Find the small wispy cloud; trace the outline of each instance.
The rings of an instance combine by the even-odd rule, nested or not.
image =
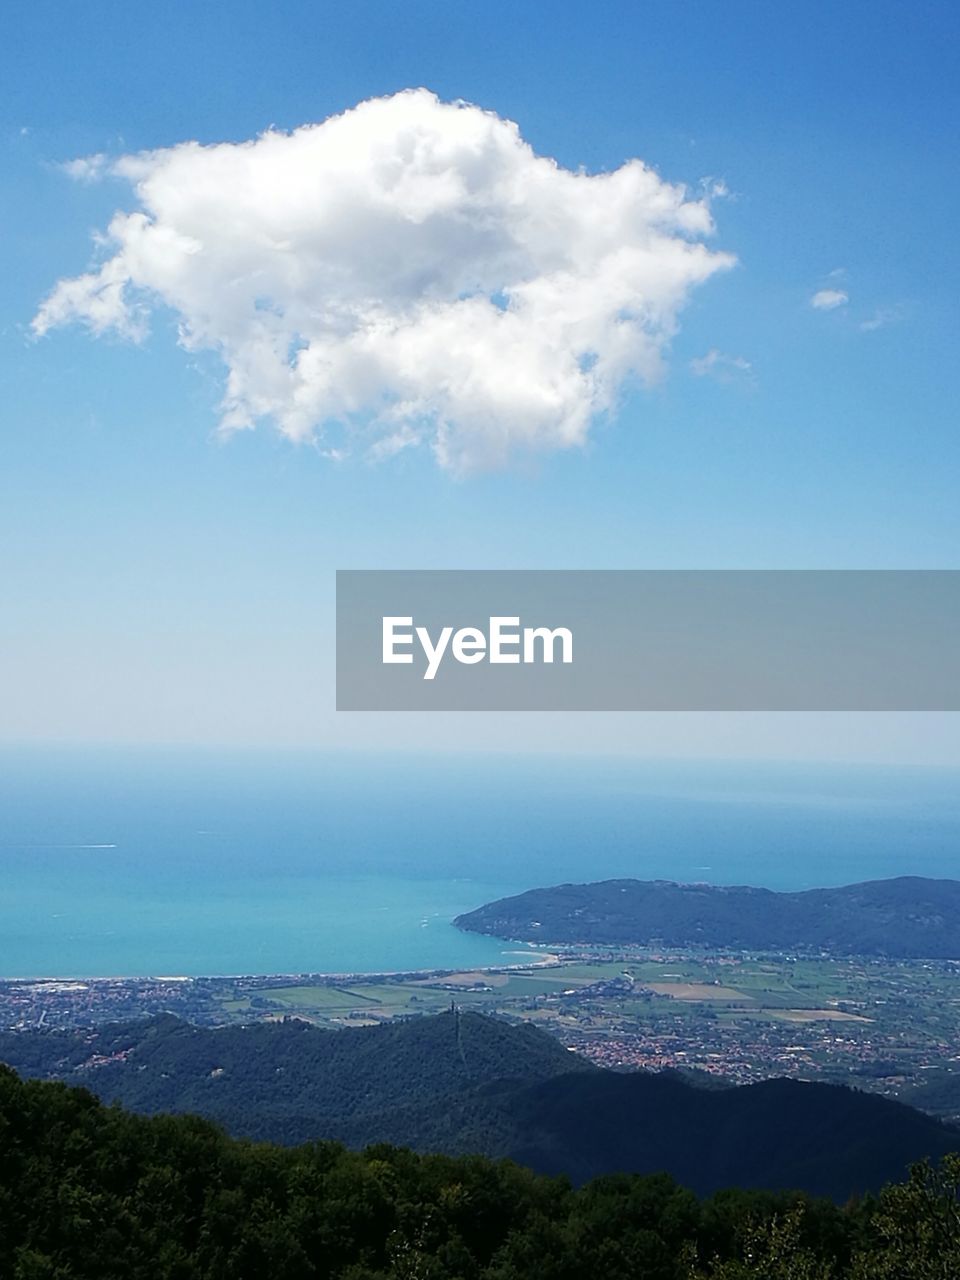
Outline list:
[[[64,172],[76,181],[85,182],[95,182],[104,176],[108,168],[107,156],[98,153],[90,156],[78,158],[64,163],[61,167]]]
[[[848,274],[846,267],[837,267],[821,278],[825,284],[809,297],[809,306],[818,311],[834,311],[850,305],[850,296],[845,286]],[[863,333],[876,331],[898,322],[903,319],[903,307],[899,304],[889,305],[877,305],[870,313],[864,308],[853,305],[847,313],[847,323]]]
[[[824,288],[815,292],[810,299],[810,306],[818,310],[833,310],[849,303],[849,295],[843,290],[832,288]]]
[[[705,199],[734,201],[738,199],[737,193],[731,190],[725,178],[720,177],[706,176],[700,180],[699,189]]]
[[[742,356],[733,356],[722,352],[716,348],[711,348],[704,356],[692,359],[689,363],[690,370],[696,377],[712,377],[718,381],[726,383],[752,375],[752,364]]]
[[[897,306],[877,307],[872,316],[862,321],[859,325],[860,330],[864,332],[872,332],[896,323],[902,318],[902,309]]]

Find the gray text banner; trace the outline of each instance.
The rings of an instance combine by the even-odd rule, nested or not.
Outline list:
[[[337,573],[337,706],[339,710],[896,711],[960,711],[960,571],[349,571]]]

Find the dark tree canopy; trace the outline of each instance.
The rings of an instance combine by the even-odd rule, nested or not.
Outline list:
[[[103,1105],[86,1091],[48,1082],[22,1081],[9,1068],[0,1068],[0,1275],[16,1280],[577,1280],[594,1275],[609,1280],[895,1280],[932,1280],[960,1274],[960,1228],[957,1211],[960,1159],[948,1156],[940,1169],[919,1165],[909,1182],[843,1208],[801,1195],[727,1191],[702,1202],[667,1176],[607,1176],[576,1190],[564,1179],[540,1177],[515,1165],[476,1157],[421,1156],[381,1144],[358,1154],[324,1141],[290,1149],[229,1139],[209,1122],[186,1116],[147,1118]]]

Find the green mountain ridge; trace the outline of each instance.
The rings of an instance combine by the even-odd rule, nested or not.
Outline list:
[[[332,1032],[298,1019],[213,1028],[196,1027],[171,1015],[102,1027],[93,1032],[0,1032],[0,1059],[23,1073],[81,1084],[105,1098],[144,1113],[193,1112],[218,1121],[239,1135],[293,1143],[328,1134],[330,1126],[360,1115],[422,1104],[432,1106],[440,1099],[477,1084],[507,1077],[542,1080],[559,1073],[597,1069],[529,1024],[515,1025],[474,1013],[450,1014]]]
[[[625,879],[539,888],[492,902],[457,917],[454,923],[463,930],[512,939],[545,943],[646,945],[714,947],[736,950],[794,950],[895,958],[960,959],[960,881],[901,877],[830,888],[783,892],[747,886],[725,886]]]
[[[0,1057],[22,1073],[83,1084],[103,1099],[139,1112],[197,1112],[238,1136],[292,1145],[315,1139],[338,1139],[354,1149],[385,1142],[425,1152],[510,1158],[539,1172],[565,1174],[579,1183],[603,1174],[667,1172],[702,1195],[731,1184],[768,1189],[795,1188],[840,1200],[900,1178],[912,1162],[960,1149],[960,1131],[899,1103],[843,1087],[778,1080],[722,1090],[700,1088],[674,1073],[618,1073],[594,1067],[530,1024],[513,1025],[477,1013],[451,1013],[341,1031],[324,1030],[296,1020],[203,1030],[168,1016],[84,1032],[19,1032],[0,1035]]]

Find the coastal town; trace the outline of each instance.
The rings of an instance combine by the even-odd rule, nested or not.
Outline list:
[[[399,974],[112,978],[0,982],[0,1026],[6,1030],[65,1029],[166,1014],[205,1026],[295,1017],[333,1028],[422,1016],[454,1005],[533,1023],[599,1065],[621,1070],[692,1070],[731,1085],[777,1076],[850,1083],[893,1096],[914,1095],[932,1073],[960,1072],[960,962],[671,952],[627,948],[620,950],[553,950],[536,963],[465,972],[437,971]]]

